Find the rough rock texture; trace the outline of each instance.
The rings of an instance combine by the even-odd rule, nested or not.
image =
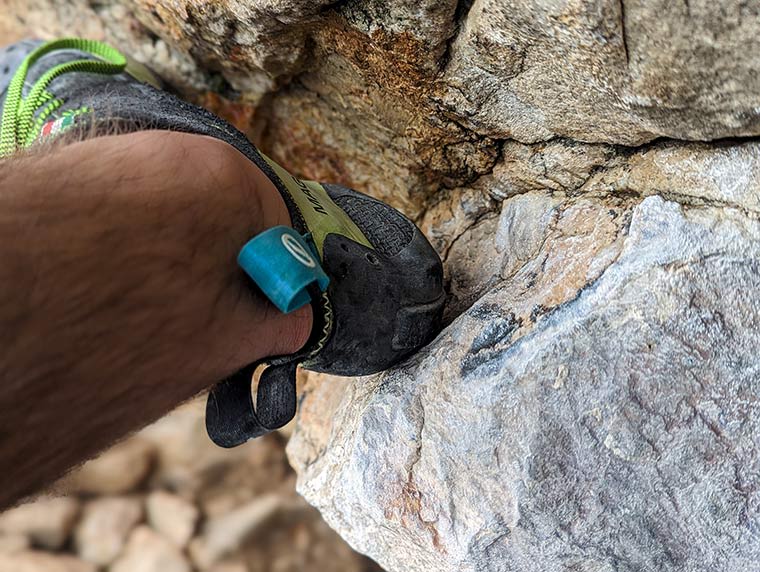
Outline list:
[[[760,62],[757,58],[759,7],[737,0],[722,0],[719,9],[707,1],[669,2],[658,0],[522,0],[508,3],[491,0],[309,2],[298,0],[101,0],[3,0],[10,6],[3,26],[17,36],[27,33],[54,35],[77,32],[110,40],[162,72],[176,89],[226,113],[284,163],[309,176],[342,181],[392,200],[414,214],[423,210],[429,197],[441,189],[471,183],[510,155],[501,152],[504,139],[536,144],[555,138],[636,146],[660,137],[696,140],[755,135],[760,129]]]
[[[288,455],[299,473],[299,490],[350,543],[394,572],[441,570],[610,572],[615,571],[752,570],[760,559],[760,441],[758,385],[760,134],[760,8],[746,1],[578,0],[457,0],[310,2],[298,0],[31,0],[5,0],[11,10],[0,11],[0,34],[77,32],[111,40],[161,72],[176,91],[228,117],[276,159],[303,176],[348,184],[391,202],[418,220],[445,260],[449,299],[446,330],[414,359],[379,377],[355,381],[310,375]],[[221,456],[191,437],[190,424],[165,435],[174,445],[158,453],[154,481],[197,503],[209,524],[269,492],[249,475],[263,469],[248,458],[215,482],[203,471]],[[214,566],[236,570],[242,561],[221,551]]]
[[[546,233],[532,228],[524,234],[538,237],[536,255],[472,306],[420,356],[391,373],[359,384],[349,384],[335,412],[330,438],[318,450],[298,441],[290,442],[293,459],[301,468],[300,490],[352,544],[392,570],[748,570],[760,560],[758,484],[758,436],[760,432],[760,381],[756,362],[760,321],[760,224],[735,209],[708,207],[689,209],[658,197],[648,198],[627,213],[575,204],[564,209],[542,195],[529,194],[507,201],[499,222],[533,212],[536,228],[550,220]],[[295,438],[308,438],[309,424]]]
[[[681,139],[703,139],[756,133],[759,126],[756,108],[760,87],[756,73],[760,62],[747,48],[757,43],[758,7],[732,0],[717,3],[699,1],[671,2],[664,0],[599,0],[560,2],[482,0],[473,3],[463,20],[441,80],[445,87],[442,103],[479,132],[531,142],[559,135],[585,141],[637,144],[660,136]]]

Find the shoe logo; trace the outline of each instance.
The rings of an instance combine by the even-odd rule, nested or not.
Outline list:
[[[289,234],[283,234],[281,237],[281,242],[288,252],[300,263],[309,268],[316,268],[316,262],[308,251],[296,238]]]
[[[296,184],[306,197],[311,204],[314,210],[319,213],[324,215],[328,214],[317,198],[314,195],[312,190],[301,180],[291,176]]]

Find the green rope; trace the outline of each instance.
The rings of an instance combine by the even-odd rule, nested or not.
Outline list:
[[[20,148],[33,144],[35,131],[34,113],[44,104],[52,100],[51,107],[46,108],[47,116],[61,105],[63,101],[53,99],[47,88],[54,79],[66,73],[79,72],[102,74],[119,74],[126,68],[126,59],[119,51],[107,44],[98,41],[76,38],[66,38],[45,43],[36,49],[27,56],[16,71],[8,87],[0,127],[0,157],[8,156]],[[101,59],[97,60],[80,59],[63,63],[50,69],[37,80],[25,98],[22,96],[27,74],[32,65],[46,54],[58,49],[72,49],[85,52]]]

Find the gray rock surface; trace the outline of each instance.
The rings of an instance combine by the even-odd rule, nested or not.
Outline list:
[[[653,196],[621,214],[576,204],[565,207],[542,195],[523,195],[505,202],[499,223],[510,228],[497,244],[516,245],[512,239],[530,240],[552,218],[536,253],[520,266],[506,253],[498,265],[512,275],[485,294],[416,358],[385,375],[346,385],[338,406],[321,413],[334,418],[326,441],[314,447],[307,417],[288,448],[300,472],[299,489],[352,544],[390,570],[514,571],[750,570],[760,559],[758,481],[760,434],[760,380],[756,358],[760,337],[760,221],[737,208],[687,207]],[[524,229],[509,221],[529,212],[538,216],[522,217]],[[555,234],[567,216],[567,229],[579,232]],[[579,208],[589,232],[580,231]],[[576,288],[566,288],[574,277],[581,278]]]
[[[541,141],[557,135],[585,141],[639,144],[659,136],[693,140],[757,133],[760,123],[756,111],[760,86],[757,73],[760,63],[749,46],[756,46],[760,12],[742,1],[726,0],[717,3],[620,0],[580,1],[575,2],[522,0],[507,3],[500,0],[476,0],[464,17],[441,80],[446,89],[442,104],[480,133],[527,142]]]

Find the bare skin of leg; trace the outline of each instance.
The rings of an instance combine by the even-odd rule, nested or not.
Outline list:
[[[289,213],[274,186],[258,168],[228,144],[200,135],[147,131],[82,141],[0,161],[0,509],[37,491],[116,440],[141,427],[245,365],[266,356],[294,352],[304,345],[311,331],[311,310],[307,307],[285,316],[260,295],[255,294],[235,261],[239,248],[250,238],[269,227],[290,223]]]

